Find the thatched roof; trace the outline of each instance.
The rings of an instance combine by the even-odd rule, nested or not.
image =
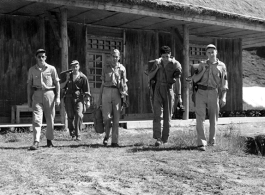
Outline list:
[[[265,1],[263,0],[165,0],[159,0],[156,2],[164,2],[179,3],[191,6],[204,8],[206,9],[213,10],[221,12],[228,14],[232,14],[239,15],[246,17],[258,18],[264,20],[265,20]]]
[[[234,19],[246,21],[246,20],[250,22],[265,23],[265,0],[97,0],[97,2],[104,2],[123,3],[133,5],[143,6],[146,7],[162,11],[181,12],[191,15],[206,15],[229,19]],[[81,0],[79,1],[85,1]]]

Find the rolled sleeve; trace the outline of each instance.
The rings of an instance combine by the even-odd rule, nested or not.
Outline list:
[[[59,78],[56,70],[54,66],[52,70],[52,76],[54,84],[55,83],[59,82],[61,80]]]
[[[180,78],[182,73],[182,69],[180,63],[178,62],[176,62],[176,69],[173,74],[173,77],[176,78]]]

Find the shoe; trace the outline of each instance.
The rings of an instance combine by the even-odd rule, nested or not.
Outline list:
[[[216,146],[216,143],[209,143],[208,146]]]
[[[200,145],[199,147],[198,145],[198,150],[202,151],[206,151],[206,146],[202,145]]]
[[[79,137],[76,137],[76,141],[81,141],[81,137],[77,136]]]
[[[103,145],[106,146],[107,146],[108,142],[108,139],[105,137],[103,140]]]
[[[156,143],[155,141],[155,146],[157,146],[157,147],[162,145],[163,143],[161,139],[157,139]]]
[[[53,147],[55,146],[53,144],[52,141],[47,139],[47,147],[50,147],[48,148]]]
[[[37,150],[39,146],[39,142],[35,141],[34,142],[32,146],[31,145],[29,149],[32,150]]]
[[[111,143],[111,147],[120,147],[118,143]]]
[[[75,136],[71,136],[71,139],[72,141],[75,140]]]

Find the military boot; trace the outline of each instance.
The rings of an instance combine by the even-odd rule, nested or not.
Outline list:
[[[32,150],[37,150],[39,146],[39,142],[35,141],[34,142],[32,146],[31,145],[29,149]]]
[[[55,146],[53,144],[52,141],[47,139],[47,147],[50,147],[48,148],[53,147]]]

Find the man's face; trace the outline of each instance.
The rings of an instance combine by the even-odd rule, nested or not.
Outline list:
[[[217,50],[213,48],[210,48],[206,50],[206,54],[209,59],[211,59],[216,58],[217,54]]]
[[[120,57],[118,53],[113,53],[112,56],[112,61],[113,63],[117,63],[119,61]]]
[[[161,56],[163,63],[168,63],[171,55],[171,53],[165,53],[167,54],[162,54]]]
[[[45,53],[39,53],[38,55],[37,53],[36,59],[38,63],[44,64],[46,60],[47,57]]]
[[[73,64],[75,65],[71,65],[71,69],[75,72],[79,71],[80,67],[80,65],[78,64]]]

